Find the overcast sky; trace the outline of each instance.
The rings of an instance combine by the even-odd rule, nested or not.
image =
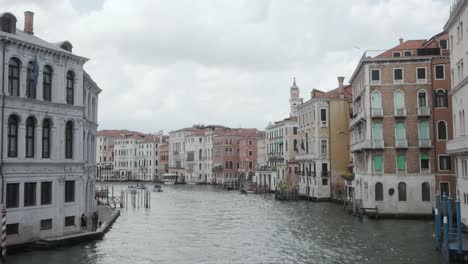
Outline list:
[[[364,51],[388,49],[398,44],[398,39],[426,39],[440,32],[448,17],[450,0],[224,0],[31,0],[0,0],[1,12],[8,11],[17,16],[19,28],[23,29],[24,11],[29,10],[35,12],[34,29],[36,36],[51,42],[69,40],[74,46],[73,52],[91,59],[84,66],[103,91],[99,98],[99,129],[131,129],[145,132],[168,131],[196,124],[216,124],[264,129],[269,122],[289,116],[289,89],[295,75],[303,98],[309,99],[311,89],[329,90],[337,86],[337,76],[343,75],[348,80]]]

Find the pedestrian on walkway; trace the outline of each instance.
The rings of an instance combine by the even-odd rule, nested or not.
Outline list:
[[[92,215],[92,230],[93,232],[96,231],[98,222],[98,215],[96,210]]]
[[[81,217],[81,231],[84,232],[86,231],[87,224],[87,220],[85,214],[83,213]]]

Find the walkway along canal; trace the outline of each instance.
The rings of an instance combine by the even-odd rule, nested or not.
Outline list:
[[[318,203],[303,201],[285,202],[275,200],[273,195],[241,194],[237,191],[225,191],[215,186],[179,185],[163,186],[163,192],[151,192],[151,209],[124,209],[112,228],[103,239],[74,246],[48,251],[36,251],[9,256],[8,263],[59,263],[76,264],[80,263],[95,264],[128,263],[300,263],[442,263],[442,259],[434,249],[434,221],[422,220],[374,220],[365,218],[361,220],[346,213],[340,205],[326,202]],[[127,188],[127,184],[115,185],[115,193]]]

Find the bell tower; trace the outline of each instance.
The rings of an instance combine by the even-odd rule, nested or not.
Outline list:
[[[290,100],[289,98],[290,104],[290,115],[291,117],[295,117],[298,116],[297,109],[297,105],[300,104],[300,94],[299,88],[296,83],[296,78],[294,77],[293,85],[291,86],[290,91]]]

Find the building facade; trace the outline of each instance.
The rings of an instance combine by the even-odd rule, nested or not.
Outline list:
[[[448,153],[451,154],[455,161],[455,168],[457,183],[457,197],[460,197],[461,205],[461,219],[464,226],[468,225],[468,132],[467,119],[465,115],[465,108],[468,112],[468,74],[464,67],[464,61],[468,59],[467,50],[468,52],[468,36],[466,36],[466,30],[463,29],[463,25],[467,25],[468,21],[468,1],[465,0],[455,1],[455,5],[452,8],[449,19],[444,28],[449,33],[450,57],[450,62],[452,86],[451,94],[452,98],[453,126],[453,139],[448,142],[447,147]]]
[[[2,200],[2,207],[7,209],[7,240],[10,245],[48,237],[56,237],[79,231],[79,218],[83,213],[89,215],[95,210],[94,187],[96,173],[95,154],[98,96],[101,91],[82,67],[88,59],[73,54],[71,42],[50,43],[33,35],[33,13],[28,11],[25,15],[24,31],[16,27],[17,18],[11,13],[0,13],[0,44],[2,48],[2,62],[0,69],[2,73],[2,118],[3,126],[1,138],[4,143],[1,150]]]

